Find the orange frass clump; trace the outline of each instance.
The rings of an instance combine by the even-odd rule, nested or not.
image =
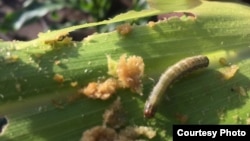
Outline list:
[[[122,24],[124,25],[119,25],[116,29],[119,34],[123,36],[125,36],[131,33],[132,31],[132,26],[129,24]]]
[[[117,73],[118,79],[122,87],[126,88],[130,88],[133,92],[134,91],[138,93],[141,93],[141,77],[143,76],[144,72],[144,63],[142,58],[137,56],[131,56],[127,58],[127,56],[126,55],[122,55],[117,65]]]
[[[55,81],[59,83],[63,83],[64,81],[64,76],[60,74],[55,74],[53,78],[54,80]]]
[[[114,92],[115,94],[116,88],[117,90],[118,85],[117,81],[114,79],[110,78],[105,81],[103,82],[98,83],[100,82],[92,82],[88,84],[88,86],[81,90],[80,89],[80,93],[82,93],[87,96],[91,98],[97,99],[101,99],[103,100],[108,99]]]
[[[153,21],[149,21],[147,25],[151,28],[155,27],[156,23]]]
[[[80,94],[81,93],[91,98],[98,99],[106,100],[107,99],[114,93],[115,93],[117,89],[124,88],[129,88],[134,92],[141,94],[142,90],[141,79],[144,73],[144,63],[142,58],[138,56],[131,56],[127,57],[126,55],[122,55],[118,61],[113,60],[109,55],[107,55],[108,65],[108,71],[107,73],[112,76],[104,81],[105,82],[90,82],[86,88],[80,90]]]
[[[84,132],[82,137],[80,141],[113,141],[117,138],[117,134],[115,130],[111,128],[100,126],[96,126],[92,128],[87,130]]]

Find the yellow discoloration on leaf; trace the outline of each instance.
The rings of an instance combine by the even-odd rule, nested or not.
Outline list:
[[[73,46],[72,38],[68,36],[68,30],[64,29],[66,30],[50,31],[49,31],[45,33],[39,33],[38,35],[39,39],[38,37],[38,42],[42,44],[48,45],[54,49],[59,48],[64,46],[68,46],[72,45]]]
[[[112,76],[115,77],[117,77],[117,66],[118,62],[112,59],[110,55],[105,56],[107,57],[108,67],[108,72],[107,73]]]
[[[5,57],[5,63],[7,64],[11,64],[17,62],[20,58],[16,55],[12,55]]]

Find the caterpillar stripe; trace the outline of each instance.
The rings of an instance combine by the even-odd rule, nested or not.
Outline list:
[[[144,111],[144,117],[149,118],[153,117],[156,111],[156,109],[157,105],[162,97],[162,96],[167,89],[173,82],[181,77],[186,74],[195,70],[206,67],[209,65],[209,60],[207,56],[199,55],[197,56],[189,57],[182,60],[181,60],[172,66],[167,69],[161,76],[159,80],[153,89],[148,98],[145,104]]]

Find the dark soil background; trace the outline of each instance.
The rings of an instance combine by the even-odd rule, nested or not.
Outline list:
[[[31,40],[37,38],[37,34],[40,32],[44,32],[48,30],[58,29],[75,25],[92,22],[100,21],[111,18],[120,13],[122,13],[132,9],[135,10],[140,10],[145,8],[146,4],[145,0],[89,0],[89,3],[83,1],[87,0],[51,0],[51,6],[42,0],[0,0],[0,38],[4,40],[20,40],[24,41]],[[32,10],[42,8],[46,9],[46,4],[48,8],[53,5],[61,5],[61,8],[53,10],[48,10],[48,12],[42,16],[40,15],[43,11],[33,14],[30,19],[26,19],[22,26],[16,30],[14,25],[21,22],[20,18],[26,14],[24,13],[32,13]],[[71,34],[74,40],[80,40],[90,34],[101,31],[102,29],[94,28],[77,31]]]

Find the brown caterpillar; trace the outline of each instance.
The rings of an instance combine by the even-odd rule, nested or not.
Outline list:
[[[186,74],[195,70],[206,67],[209,65],[209,60],[207,56],[199,55],[197,56],[189,57],[182,60],[181,60],[172,66],[167,69],[161,76],[158,82],[153,89],[148,98],[145,104],[144,111],[144,117],[149,118],[153,117],[156,111],[156,109],[157,105],[162,97],[162,96],[167,89],[173,82],[181,77]]]

